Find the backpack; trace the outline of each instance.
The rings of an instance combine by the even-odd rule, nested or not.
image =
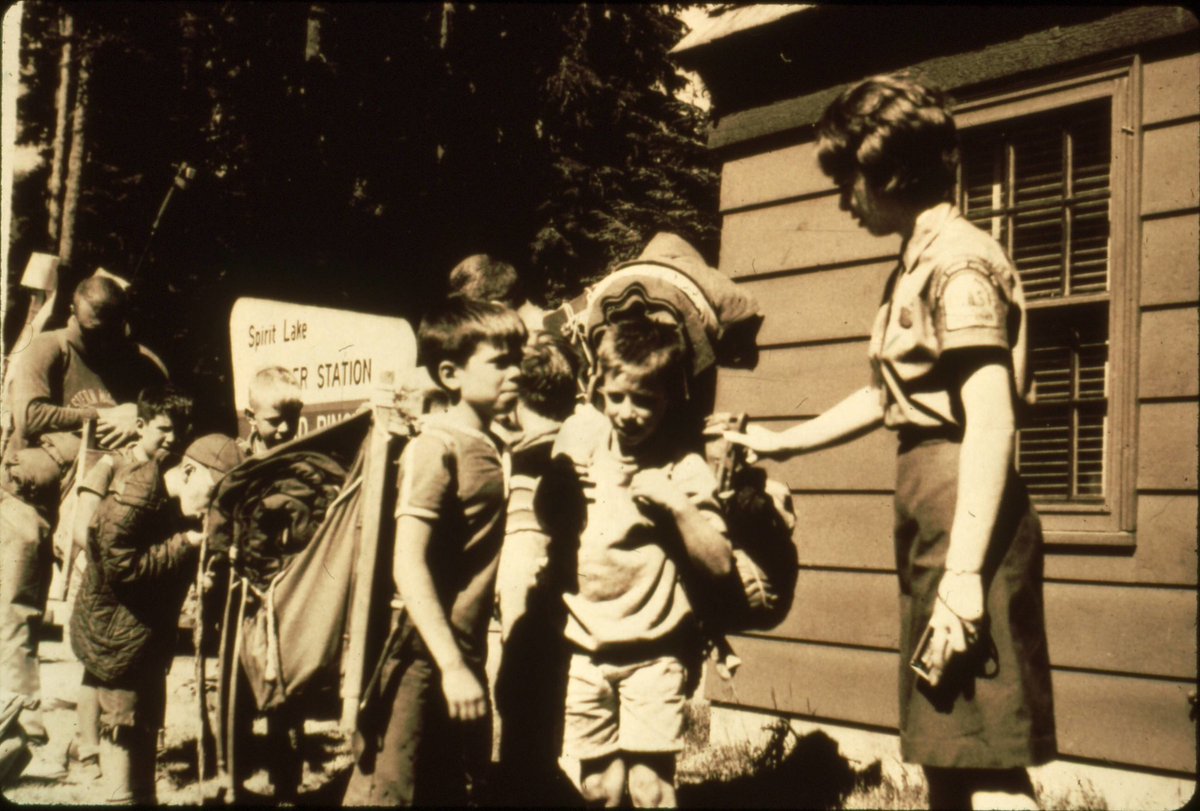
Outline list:
[[[732,632],[769,629],[785,618],[793,602],[799,567],[797,549],[792,539],[795,517],[790,492],[784,483],[768,479],[765,470],[746,464],[744,447],[720,439],[708,447],[717,446],[715,472],[718,482],[718,497],[723,509],[741,590],[731,589],[723,607],[721,631]],[[743,430],[747,417],[742,414],[732,418],[729,428]]]
[[[716,364],[739,368],[753,368],[757,361],[756,335],[764,319],[752,294],[706,263],[697,250],[677,235],[659,232],[650,240],[638,257],[615,266],[612,272],[544,318],[545,330],[565,337],[579,347],[590,369],[594,367],[593,352],[604,330],[619,319],[642,317],[674,325],[689,352],[691,377],[698,377]]]

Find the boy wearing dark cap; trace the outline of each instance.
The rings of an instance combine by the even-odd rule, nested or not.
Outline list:
[[[186,527],[186,520],[201,518],[207,510],[217,480],[244,459],[235,439],[212,433],[191,443],[178,464],[164,472],[156,458],[128,465],[117,473],[93,520],[88,539],[89,562],[72,616],[70,631],[72,647],[85,668],[84,682],[96,688],[100,706],[101,758],[105,798],[110,803],[154,804],[157,731],[162,727],[165,711],[166,674],[172,658],[178,619],[196,561],[197,548],[204,533]]]

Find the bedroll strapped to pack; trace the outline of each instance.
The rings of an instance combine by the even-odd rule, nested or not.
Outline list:
[[[259,711],[270,711],[298,697],[319,675],[335,672],[340,660],[352,585],[360,506],[364,451],[372,417],[365,412],[323,430],[296,439],[234,469],[219,484],[209,516],[208,548],[229,558],[229,590],[221,626],[217,736],[218,758],[227,773],[232,773],[235,692],[240,667]]]
[[[718,481],[718,496],[724,516],[742,591],[731,596],[723,614],[722,631],[761,630],[775,626],[786,616],[792,604],[798,573],[798,553],[792,539],[795,517],[789,489],[783,483],[768,479],[765,470],[746,464],[744,448],[722,438],[708,444],[708,455]],[[747,416],[741,414],[730,418],[727,429],[744,430]]]
[[[756,339],[763,317],[753,296],[707,263],[696,249],[676,234],[656,233],[636,259],[616,265],[613,271],[579,296],[548,315],[544,321],[547,331],[565,336],[579,346],[592,366],[593,353],[605,328],[620,319],[639,316],[676,325],[689,351],[693,378],[717,364],[738,368],[753,368],[757,361]]]

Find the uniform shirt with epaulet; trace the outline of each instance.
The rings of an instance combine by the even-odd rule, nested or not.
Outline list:
[[[1026,307],[1021,282],[1012,263],[994,239],[964,218],[956,207],[946,202],[921,213],[893,274],[875,320],[869,350],[873,383],[884,392],[885,424],[890,428],[909,426],[920,428],[962,427],[963,421],[953,370],[940,362],[947,351],[976,347],[992,347],[1006,352],[1011,360],[1012,389],[1017,400],[1026,397]]]

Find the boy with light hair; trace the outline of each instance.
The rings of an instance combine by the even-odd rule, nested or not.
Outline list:
[[[246,439],[240,440],[246,453],[251,456],[256,456],[293,438],[296,433],[303,404],[301,387],[291,371],[281,366],[270,366],[259,370],[252,379],[249,389],[249,407],[243,412],[251,427],[251,433]]]
[[[545,523],[577,538],[576,583],[564,596],[568,613],[565,635],[572,648],[566,696],[564,751],[581,762],[581,787],[587,803],[619,806],[626,787],[636,807],[674,806],[675,755],[681,750],[688,663],[696,649],[697,626],[683,582],[702,587],[726,579],[732,569],[732,552],[717,500],[717,483],[703,457],[689,449],[694,443],[689,422],[678,417],[687,400],[686,347],[674,326],[639,318],[618,322],[607,328],[599,343],[597,392],[600,411],[580,412],[562,424],[553,454],[567,456],[579,483],[578,494],[553,494],[566,476],[545,475],[534,505]],[[583,521],[566,531],[560,514],[571,503],[583,504]]]

